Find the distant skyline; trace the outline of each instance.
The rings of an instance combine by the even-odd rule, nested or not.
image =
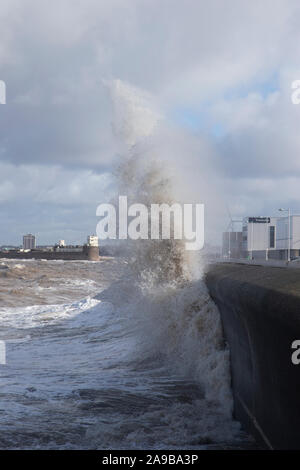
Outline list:
[[[23,234],[29,232],[35,233],[39,244],[48,244],[63,238],[74,244],[81,242],[88,233],[94,233],[97,222],[95,212],[98,204],[109,201],[114,194],[113,171],[119,150],[112,131],[113,111],[106,83],[115,78],[149,95],[178,139],[174,144],[178,151],[177,160],[188,168],[187,156],[193,152],[193,174],[198,178],[199,202],[205,202],[207,209],[207,242],[219,243],[229,221],[227,207],[235,218],[250,215],[274,215],[279,207],[286,206],[300,213],[300,107],[291,103],[291,83],[300,78],[299,24],[300,6],[297,0],[241,2],[237,0],[221,1],[138,0],[82,1],[61,0],[52,4],[37,0],[2,0],[0,19],[0,79],[6,83],[6,104],[0,104],[0,245],[10,244],[19,245]]]
[[[19,243],[13,243],[8,241],[7,243],[1,243],[0,246],[22,246],[23,244],[23,237],[26,235],[32,235],[35,237],[37,246],[53,246],[63,239],[60,237],[51,239],[50,235],[45,234],[45,238],[49,237],[48,238],[49,241],[46,243],[40,243],[39,240],[39,235],[36,234],[38,233],[32,232],[28,232],[21,234],[19,238]],[[88,236],[92,234],[92,232],[90,233],[86,233],[82,235],[82,238],[73,239],[65,239],[66,245],[81,245],[85,244]],[[74,235],[78,237],[78,231],[76,231]]]

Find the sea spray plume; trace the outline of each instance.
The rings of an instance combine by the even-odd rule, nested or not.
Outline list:
[[[149,218],[148,222],[149,232],[149,240],[141,240],[129,241],[131,252],[131,266],[139,280],[144,279],[148,286],[150,282],[158,285],[164,282],[172,282],[182,280],[184,273],[183,266],[184,248],[184,244],[182,240],[173,240],[172,235],[173,229],[171,229],[171,239],[167,240],[150,240],[151,214],[149,210]],[[139,151],[141,146],[136,146],[132,151],[129,159],[128,159],[119,166],[116,173],[122,188],[122,194],[127,194],[126,188],[129,188],[129,201],[134,202],[138,201],[149,208],[152,203],[160,204],[164,202],[170,205],[174,202],[170,196],[170,182],[163,174],[163,170],[157,162],[147,162],[145,166]]]
[[[122,289],[124,294],[122,305],[133,321],[135,331],[139,333],[139,355],[146,358],[154,355],[165,358],[171,369],[175,368],[183,374],[197,379],[203,388],[208,408],[213,406],[215,410],[219,410],[221,419],[227,420],[231,418],[232,404],[229,369],[229,352],[224,346],[219,312],[210,297],[203,281],[193,277],[190,267],[191,255],[187,256],[183,240],[142,240],[129,242],[131,246],[131,278],[124,280],[123,288],[118,284],[119,296]],[[168,168],[162,164],[163,158],[160,154],[156,138],[162,118],[152,106],[149,96],[132,87],[116,80],[110,87],[114,111],[116,118],[113,128],[122,149],[120,161],[115,173],[120,194],[128,195],[128,203],[139,202],[149,207],[151,203],[171,203],[175,200],[172,195],[172,183],[167,174]],[[198,260],[195,253],[192,261]]]
[[[119,143],[124,143],[129,148],[135,145],[142,139],[152,134],[158,122],[162,117],[157,108],[153,103],[153,99],[150,95],[143,91],[124,83],[120,80],[114,80],[111,82],[105,82],[109,89],[113,107],[113,119],[112,127],[116,138],[118,139]]]
[[[141,203],[150,209],[151,204],[173,203],[171,182],[161,161],[154,143],[153,136],[163,118],[151,101],[151,97],[147,94],[117,80],[110,87],[115,118],[113,125],[114,134],[119,141],[122,152],[115,172],[119,193],[127,195],[129,204],[137,202]],[[173,239],[171,229],[171,240],[150,240],[150,227],[151,223],[149,214],[149,240],[141,240],[127,243],[131,246],[132,262],[131,266],[139,280],[146,278],[147,285],[150,281],[157,284],[162,282],[179,281],[184,277],[183,258],[183,241]]]

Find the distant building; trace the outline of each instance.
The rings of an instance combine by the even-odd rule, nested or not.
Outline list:
[[[291,215],[290,218],[288,216],[282,217],[277,217],[276,232],[276,250],[278,259],[287,259],[289,244],[290,246],[290,253],[291,259],[295,258],[300,256],[300,215]],[[288,228],[290,223],[290,229]],[[289,241],[289,236],[290,238],[290,244]]]
[[[60,247],[65,247],[66,245],[65,240],[59,240],[58,245]]]
[[[268,259],[268,256],[275,257],[270,253],[276,249],[276,235],[277,221],[278,217],[264,217],[261,216],[257,217],[246,217],[243,221],[243,242],[242,246],[244,257],[252,259],[253,258],[261,258]]]
[[[243,246],[242,244],[243,257],[257,259],[271,259],[286,260],[288,257],[288,248],[290,244],[290,255],[292,259],[296,257],[300,256],[300,215],[291,215],[289,220],[288,216],[282,217],[248,217],[244,219],[243,224]]]
[[[89,246],[93,246],[98,247],[99,245],[99,241],[98,237],[94,235],[90,235],[89,237],[88,235],[87,241],[87,245]]]
[[[222,247],[222,256],[225,258],[240,258],[242,255],[242,232],[238,231],[232,231],[228,232],[224,232],[223,234]]]
[[[28,234],[23,236],[23,249],[26,250],[30,250],[35,249],[36,245],[36,240],[35,236],[31,234]]]

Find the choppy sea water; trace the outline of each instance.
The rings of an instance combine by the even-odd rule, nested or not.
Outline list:
[[[232,404],[229,369],[229,354],[221,337],[218,311],[201,280],[181,287],[169,285],[155,290],[140,288],[131,277],[125,260],[107,258],[98,263],[80,262],[0,260],[0,339],[6,341],[6,364],[0,364],[0,449],[168,449],[249,448],[254,444],[241,430],[240,424],[232,419]]]

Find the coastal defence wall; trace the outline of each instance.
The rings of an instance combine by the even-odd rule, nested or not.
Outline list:
[[[49,251],[35,250],[28,252],[23,252],[11,250],[9,251],[0,251],[0,258],[15,259],[34,259],[57,260],[79,260],[98,261],[100,260],[99,251],[99,247],[93,246],[84,246],[81,251]]]
[[[206,282],[211,296],[220,310],[225,337],[230,349],[232,386],[234,402],[234,415],[242,423],[243,427],[268,448],[277,449],[300,449],[300,365],[294,365],[291,358],[293,353],[292,344],[295,340],[300,340],[300,270],[274,267],[224,263],[210,265],[206,275]]]

